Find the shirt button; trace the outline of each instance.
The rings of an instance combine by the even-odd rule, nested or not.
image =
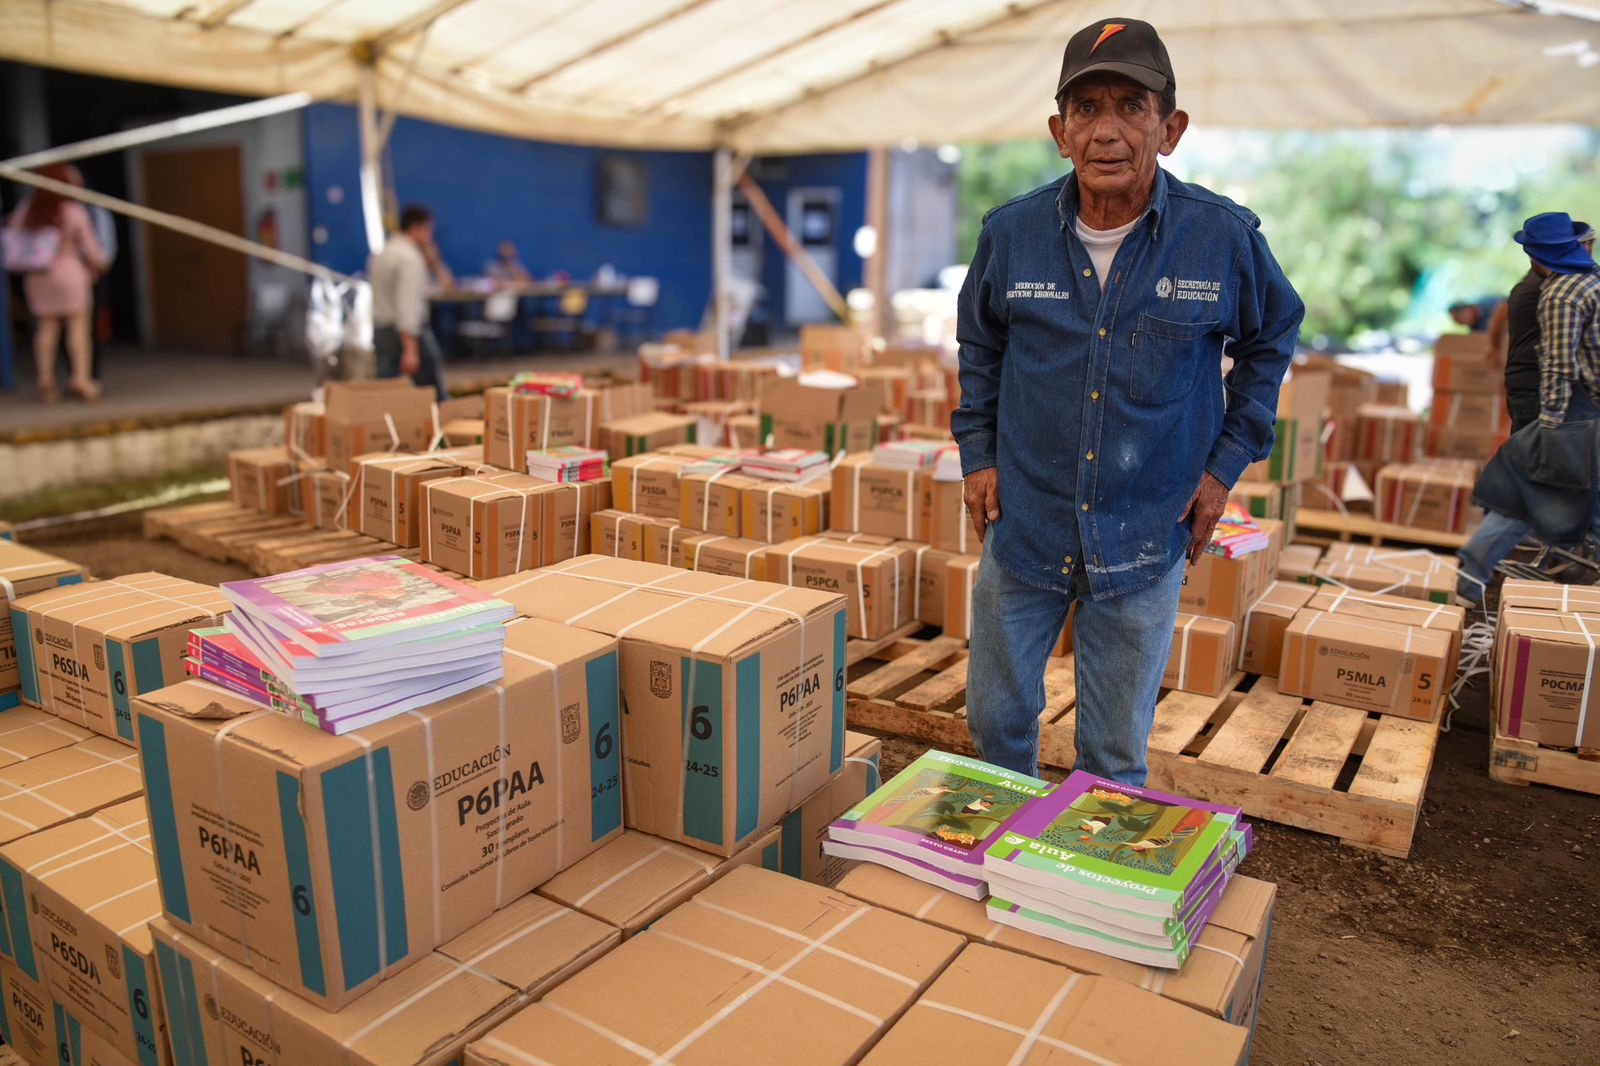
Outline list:
[[[1071,571],[1071,567],[1062,567],[1060,571],[1062,575],[1070,575]]]
[[[1101,327],[1098,332],[1100,337],[1105,338],[1108,334],[1108,328],[1104,327]]]
[[[1095,453],[1091,450],[1086,453],[1086,460],[1092,461],[1095,457]]]
[[[1088,277],[1092,276],[1092,268],[1084,268],[1083,272],[1083,276]]]
[[[1088,502],[1081,503],[1081,510],[1087,513],[1090,509],[1090,506]]]
[[[1073,557],[1069,555],[1064,558],[1064,562],[1070,565],[1073,561]]]
[[[1098,401],[1100,397],[1100,392],[1097,390],[1091,392],[1091,400]]]

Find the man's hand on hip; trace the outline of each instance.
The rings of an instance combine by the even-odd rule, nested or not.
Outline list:
[[[989,468],[968,474],[964,480],[964,501],[975,530],[981,542],[984,537],[988,523],[1000,519],[999,482],[997,468]]]
[[[1225,508],[1228,497],[1228,488],[1210,472],[1205,472],[1179,521],[1193,515],[1193,537],[1189,553],[1189,561],[1191,565],[1196,562],[1210,543],[1213,531]]]

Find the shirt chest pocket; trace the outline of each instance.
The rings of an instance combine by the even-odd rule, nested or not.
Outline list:
[[[1131,399],[1140,404],[1157,405],[1169,403],[1187,396],[1196,383],[1199,366],[1208,362],[1207,353],[1211,346],[1204,341],[1218,327],[1218,320],[1194,322],[1175,322],[1141,313],[1131,343],[1133,355],[1129,375]]]

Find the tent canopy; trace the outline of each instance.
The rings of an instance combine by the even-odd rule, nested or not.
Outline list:
[[[109,76],[263,96],[299,90],[330,100],[353,100],[369,63],[382,106],[444,123],[557,141],[774,153],[1042,136],[1064,42],[1077,28],[1107,17],[1144,18],[1159,27],[1173,57],[1180,103],[1200,125],[1299,129],[1449,123],[1591,122],[1600,92],[1600,0],[697,0],[0,0],[0,57]]]

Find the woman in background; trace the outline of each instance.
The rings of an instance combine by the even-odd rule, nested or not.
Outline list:
[[[91,318],[93,278],[109,265],[86,208],[50,190],[38,189],[15,209],[9,225],[35,232],[53,228],[60,234],[56,253],[49,267],[30,271],[24,275],[24,292],[28,309],[36,321],[33,341],[38,387],[44,403],[56,403],[59,397],[55,381],[56,354],[64,328],[71,371],[68,389],[89,403],[99,402],[101,393],[92,375]],[[83,181],[76,168],[61,164],[41,168],[40,175],[82,187]]]

